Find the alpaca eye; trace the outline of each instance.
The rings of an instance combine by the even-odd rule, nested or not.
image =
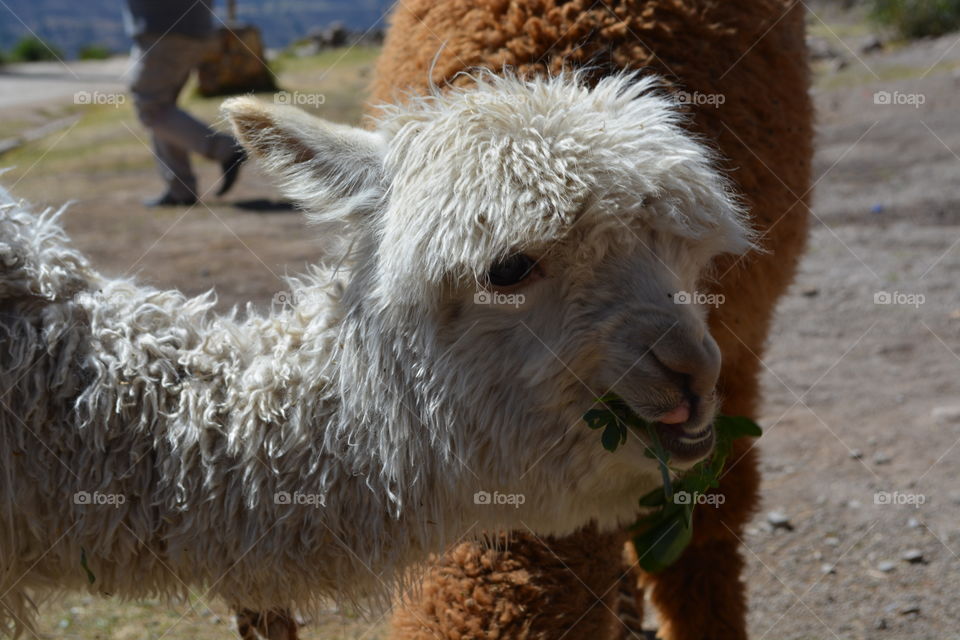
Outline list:
[[[519,283],[526,279],[532,272],[536,264],[528,255],[518,253],[510,256],[492,265],[488,273],[489,280],[492,285],[504,287],[514,285]]]

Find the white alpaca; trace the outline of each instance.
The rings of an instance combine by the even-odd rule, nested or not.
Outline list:
[[[318,268],[290,283],[296,306],[268,316],[215,316],[210,295],[193,298],[99,275],[67,242],[53,214],[35,215],[6,198],[0,225],[0,627],[20,631],[31,622],[30,594],[77,587],[128,598],[210,592],[232,604],[259,610],[311,605],[328,596],[383,596],[408,565],[460,538],[498,527],[564,535],[594,519],[606,528],[636,516],[636,497],[660,480],[638,437],[611,455],[580,419],[599,394],[612,388],[647,419],[665,418],[659,429],[677,460],[695,461],[709,452],[719,356],[697,305],[673,304],[673,292],[694,290],[715,254],[747,249],[750,235],[708,152],[683,129],[671,102],[654,94],[651,81],[623,75],[587,90],[570,77],[530,81],[485,77],[471,90],[453,91],[392,109],[372,132],[325,123],[293,109],[234,98],[223,107],[241,139],[328,234],[336,229],[349,251],[336,272]],[[523,495],[522,504],[484,504],[477,492]]]

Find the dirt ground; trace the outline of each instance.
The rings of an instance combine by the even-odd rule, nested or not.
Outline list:
[[[960,298],[956,284],[960,269],[960,49],[957,35],[865,55],[850,37],[851,51],[836,45],[849,64],[838,73],[836,60],[822,62],[815,92],[819,115],[813,231],[798,279],[782,303],[766,359],[763,459],[765,506],[743,540],[751,564],[747,579],[751,596],[750,629],[754,638],[956,638],[960,632],[960,487],[956,485],[960,446]],[[788,516],[792,530],[769,525],[770,510]]]
[[[765,363],[762,453],[765,478],[764,503],[743,539],[751,604],[749,629],[753,639],[960,639],[960,400],[960,300],[956,283],[960,270],[960,34],[867,52],[870,33],[854,20],[810,18],[811,38],[818,52],[815,97],[819,112],[814,219],[809,249],[796,282],[782,303]],[[225,201],[213,199],[189,210],[147,211],[137,201],[158,189],[144,135],[127,105],[90,107],[76,125],[0,157],[0,166],[17,165],[1,181],[18,195],[41,205],[77,200],[66,215],[67,230],[102,270],[196,293],[215,286],[223,307],[250,302],[265,308],[284,287],[282,274],[299,270],[317,254],[319,243],[253,166],[245,170],[242,183]],[[43,635],[65,638],[229,637],[223,606],[201,598],[173,613],[158,603],[121,604],[74,596],[43,609]],[[355,51],[287,62],[281,76],[285,86],[324,95],[324,116],[355,122],[374,51]],[[362,621],[345,611],[312,620],[303,635],[309,638],[378,638],[386,635],[383,621]],[[216,102],[192,99],[191,110],[214,119]],[[214,186],[216,168],[206,163],[199,167],[203,188]]]

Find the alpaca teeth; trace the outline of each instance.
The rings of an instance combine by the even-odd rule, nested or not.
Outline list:
[[[686,442],[696,442],[701,441],[710,435],[710,425],[708,424],[698,431],[692,432],[685,432],[681,439]]]

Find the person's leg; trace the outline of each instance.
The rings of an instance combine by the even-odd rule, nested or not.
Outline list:
[[[172,34],[160,38],[142,37],[133,51],[134,65],[131,89],[138,115],[142,123],[151,131],[161,173],[168,186],[168,193],[177,196],[196,193],[196,181],[190,166],[188,152],[195,152],[224,164],[236,155],[237,145],[232,136],[217,132],[176,106],[177,97],[208,45],[206,41]]]
[[[152,137],[152,144],[159,171],[167,187],[164,195],[177,202],[190,202],[198,200],[196,180],[191,167],[188,152],[176,145],[168,142],[155,134]]]

